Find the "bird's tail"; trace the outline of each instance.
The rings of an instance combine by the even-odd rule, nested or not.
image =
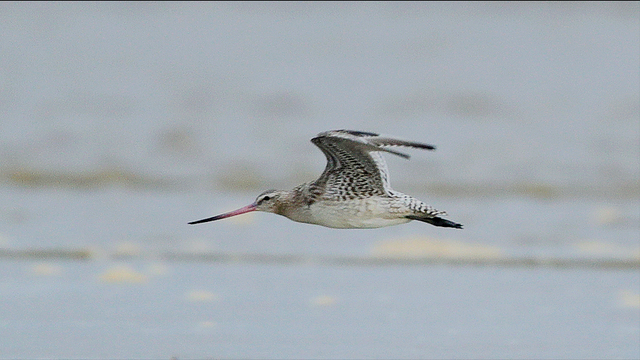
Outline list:
[[[416,220],[432,224],[432,225],[440,227],[450,227],[460,229],[464,228],[462,225],[445,219],[439,217],[427,216],[420,216],[410,215],[405,217],[412,220]]]

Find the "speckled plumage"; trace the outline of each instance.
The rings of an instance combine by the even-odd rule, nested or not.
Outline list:
[[[381,153],[386,152],[409,159],[409,155],[390,149],[395,146],[434,150],[435,146],[385,137],[374,133],[345,130],[335,130],[321,133],[311,140],[326,155],[327,163],[324,171],[317,180],[302,184],[289,191],[279,190],[270,190],[260,194],[254,203],[236,211],[197,221],[191,224],[216,220],[254,210],[273,212],[287,217],[295,221],[320,225],[335,228],[374,228],[399,224],[414,220],[418,220],[444,227],[463,228],[459,224],[440,218],[445,212],[439,211],[419,200],[394,190],[390,186],[387,165]]]

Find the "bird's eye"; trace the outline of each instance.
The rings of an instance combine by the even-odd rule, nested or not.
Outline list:
[[[261,200],[266,201],[270,200],[270,196],[266,196]]]

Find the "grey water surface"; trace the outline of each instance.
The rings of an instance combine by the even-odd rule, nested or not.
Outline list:
[[[0,358],[414,358],[533,358],[565,359],[640,358],[640,6],[634,3],[181,3],[4,3],[0,9]],[[419,197],[466,227],[462,230],[438,228],[420,223],[370,230],[338,230],[296,223],[272,214],[256,213],[193,227],[186,223],[247,205],[266,188],[290,188],[318,176],[325,165],[324,155],[308,141],[318,132],[341,128],[378,132],[438,146],[435,152],[410,150],[411,161],[386,155],[394,189]]]

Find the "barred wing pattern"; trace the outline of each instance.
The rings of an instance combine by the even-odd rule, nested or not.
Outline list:
[[[321,133],[311,141],[322,150],[327,159],[327,165],[320,178],[311,184],[309,189],[313,197],[339,201],[375,196],[397,197],[403,195],[394,191],[390,186],[388,169],[381,152],[386,152],[409,159],[409,155],[389,149],[386,147],[401,146],[432,150],[436,148],[431,145],[384,137],[374,133],[345,130],[335,130]]]

